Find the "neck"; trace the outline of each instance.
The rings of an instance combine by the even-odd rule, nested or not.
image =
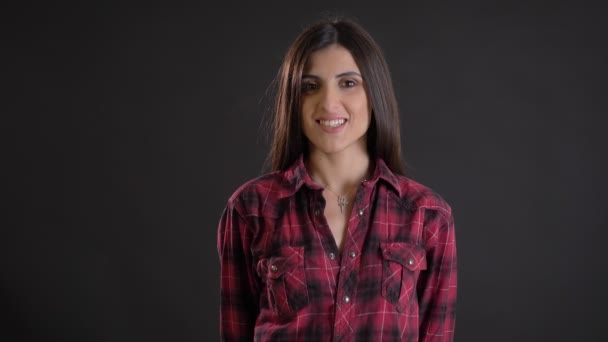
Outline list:
[[[306,166],[311,177],[322,185],[341,195],[345,195],[358,186],[362,180],[367,178],[370,166],[370,158],[366,150],[358,152],[360,153],[341,153],[327,154],[312,150],[308,156]]]

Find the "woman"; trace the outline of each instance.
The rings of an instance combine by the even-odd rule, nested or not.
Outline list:
[[[270,153],[273,172],[243,184],[230,198],[219,224],[218,245],[221,267],[221,335],[223,340],[290,341],[452,341],[454,333],[456,289],[456,250],[453,220],[450,207],[433,191],[403,176],[397,105],[388,68],[380,49],[369,34],[356,23],[346,20],[330,20],[313,25],[300,34],[288,50],[279,75],[274,124],[274,137]]]

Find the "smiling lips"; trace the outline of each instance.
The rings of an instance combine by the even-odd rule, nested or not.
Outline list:
[[[346,122],[346,119],[336,119],[332,120],[318,120],[319,123],[323,126],[334,128],[341,126]]]

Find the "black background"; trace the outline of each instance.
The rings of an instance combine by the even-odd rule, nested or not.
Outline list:
[[[240,184],[260,174],[268,145],[264,123],[269,104],[267,91],[290,41],[325,10],[356,16],[383,47],[393,76],[402,115],[401,125],[408,175],[439,192],[453,207],[457,232],[459,267],[459,297],[456,341],[599,341],[608,339],[606,304],[608,258],[603,247],[608,229],[605,128],[607,47],[604,4],[528,1],[407,1],[387,3],[361,1],[330,5],[326,2],[183,4],[133,6],[108,2],[84,5],[33,4],[3,9],[3,114],[2,133],[5,210],[0,243],[0,309],[3,314],[0,337],[12,341],[218,341],[219,269],[216,247],[216,226],[227,199]]]

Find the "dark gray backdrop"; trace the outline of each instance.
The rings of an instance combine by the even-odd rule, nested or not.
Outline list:
[[[288,44],[304,26],[326,9],[355,16],[378,39],[390,64],[402,114],[403,143],[410,176],[442,194],[453,207],[457,231],[459,266],[457,341],[606,341],[606,256],[603,248],[608,221],[605,196],[607,140],[603,134],[607,106],[605,25],[601,4],[528,1],[405,1],[390,5],[362,1],[340,5],[300,2],[292,4],[218,4],[129,6],[109,3],[63,6],[48,3],[4,9],[4,40],[3,159],[5,209],[0,246],[0,309],[4,314],[0,335],[15,341],[210,341],[218,339],[218,261],[215,247],[217,222],[227,198],[241,183],[260,174],[267,147],[262,121],[269,103],[265,95]]]

